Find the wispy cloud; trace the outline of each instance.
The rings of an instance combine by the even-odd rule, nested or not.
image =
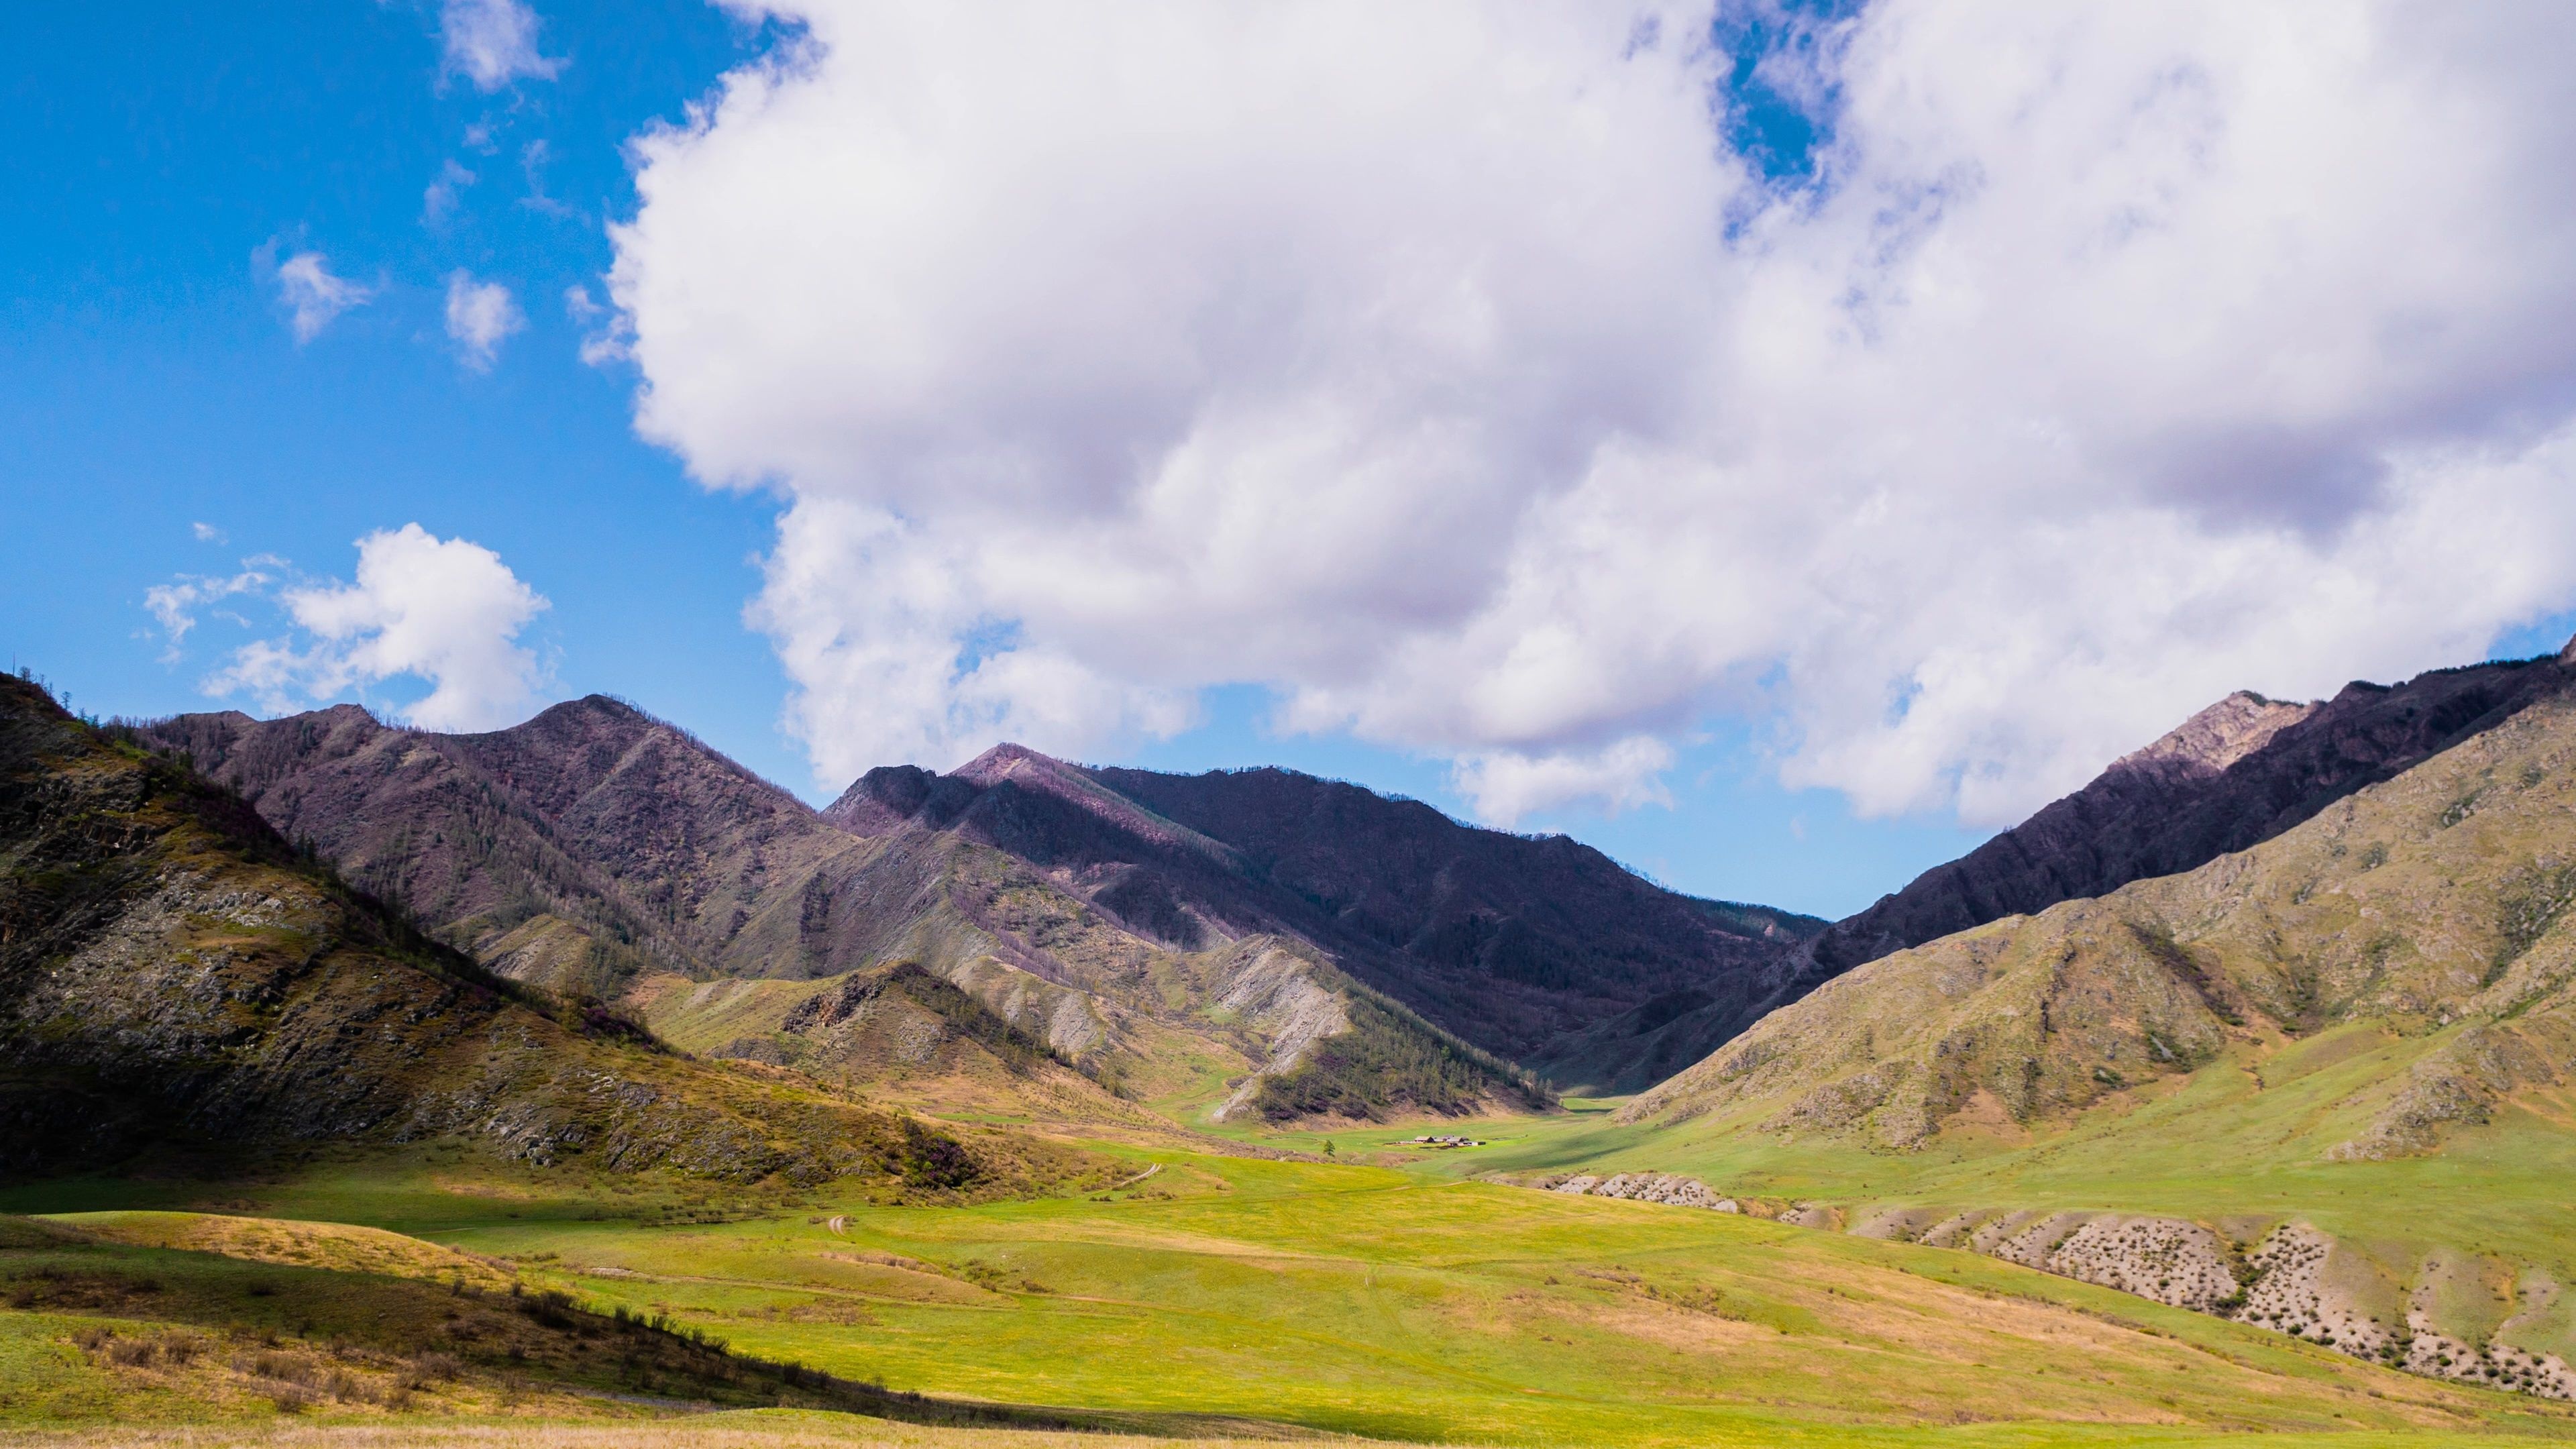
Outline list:
[[[476,174],[453,159],[444,162],[440,175],[424,190],[422,219],[424,224],[435,227],[444,225],[456,212],[463,189],[478,180]]]
[[[161,662],[174,663],[180,658],[182,641],[197,626],[199,613],[210,604],[228,598],[261,593],[275,580],[270,570],[280,562],[266,556],[245,560],[242,571],[227,577],[184,575],[167,584],[147,589],[144,604],[159,625],[165,644]],[[211,530],[199,523],[199,538],[206,538]]]
[[[500,343],[526,327],[526,320],[506,286],[496,282],[477,282],[462,268],[449,275],[445,311],[447,334],[456,345],[460,361],[476,372],[486,372],[494,365]]]
[[[480,90],[492,92],[519,78],[550,79],[559,73],[565,61],[544,56],[537,45],[540,19],[531,7],[516,0],[447,0],[441,9],[440,29],[446,73],[464,76]]]
[[[201,521],[190,524],[193,536],[200,542],[220,544],[228,542],[225,532],[213,525]]]
[[[521,162],[528,192],[518,204],[551,216],[569,216],[572,209],[562,201],[550,195],[546,189],[545,169],[551,160],[551,148],[547,141],[538,138],[522,147]]]
[[[586,329],[579,350],[579,358],[586,366],[602,366],[612,362],[632,360],[633,322],[624,312],[612,311],[594,300],[586,287],[576,284],[565,289],[564,301],[567,314],[575,324]]]
[[[374,289],[329,272],[324,256],[318,251],[304,251],[290,257],[276,269],[275,281],[281,300],[290,311],[290,326],[299,344],[309,343],[342,313],[365,304],[374,296]]]

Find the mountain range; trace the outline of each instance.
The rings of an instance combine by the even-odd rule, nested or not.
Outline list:
[[[2567,688],[2576,666],[2543,659],[2437,671],[2393,687],[2361,683],[2308,705],[2233,694],[1988,843],[1841,922],[1675,894],[1564,837],[1528,838],[1461,825],[1428,806],[1276,768],[1185,775],[1078,766],[1008,743],[945,775],[910,766],[873,769],[819,812],[670,724],[602,695],[568,702],[510,730],[457,736],[385,725],[353,705],[261,722],[233,712],[152,721],[138,735],[235,788],[270,822],[500,976],[623,1007],[689,1051],[812,1069],[930,1108],[955,1101],[1081,1121],[1339,1117],[1529,1109],[1555,1090],[1621,1094],[1653,1087],[1854,966],[1941,936],[2198,866],[2264,841]]]
[[[968,1092],[1053,1116],[1116,1121],[1146,1103],[1172,1116],[1354,1117],[1540,1106],[1551,1067],[1565,1087],[1654,1079],[1686,1064],[1653,1018],[1685,1007],[1747,1015],[1821,920],[1666,892],[1579,843],[1472,829],[1420,804],[1275,769],[1180,777],[1078,767],[1007,744],[944,776],[907,766],[872,771],[818,812],[670,725],[596,695],[490,735],[447,735],[386,726],[352,705],[265,722],[226,712],[142,725],[137,736],[239,791],[269,822],[499,975],[627,1007],[690,1051],[820,1069],[928,1104]]]
[[[434,940],[288,843],[228,789],[70,717],[33,683],[0,676],[0,1172],[16,1174],[122,1162],[154,1148],[213,1153],[466,1137],[509,1160],[631,1173],[655,1169],[739,1183],[854,1180],[952,1196],[1082,1180],[1087,1155],[1037,1142],[969,1141],[782,1075],[769,1080],[681,1059],[616,1015],[529,993]]]

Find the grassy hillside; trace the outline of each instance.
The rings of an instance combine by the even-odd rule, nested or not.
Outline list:
[[[2397,1375],[2289,1340],[1972,1256],[1698,1212],[1433,1180],[1417,1171],[1147,1153],[1153,1175],[1092,1198],[949,1209],[881,1207],[824,1193],[745,1217],[708,1191],[671,1183],[649,1204],[611,1179],[511,1177],[469,1162],[405,1170],[365,1164],[320,1168],[251,1189],[76,1182],[0,1194],[9,1210],[69,1213],[36,1230],[152,1238],[174,1220],[91,1216],[109,1199],[174,1206],[207,1192],[268,1219],[331,1218],[421,1240],[412,1257],[434,1282],[453,1253],[594,1308],[667,1321],[729,1342],[733,1351],[937,1397],[1101,1412],[1169,1433],[1337,1431],[1422,1442],[1557,1444],[2071,1445],[2204,1442],[2222,1430],[2300,1431],[2337,1444],[2454,1444],[2576,1437],[2576,1418],[2553,1407]],[[156,1253],[153,1294],[0,1310],[0,1332],[31,1348],[0,1360],[0,1403],[29,1404],[34,1380],[88,1383],[92,1399],[50,1398],[50,1422],[110,1412],[110,1393],[164,1392],[171,1416],[198,1390],[80,1345],[86,1327],[194,1321],[194,1283],[225,1274],[280,1286],[232,1308],[273,1324],[311,1316],[315,1345],[390,1332],[277,1299],[344,1272],[131,1246],[0,1248],[0,1276],[20,1285],[68,1252]],[[491,1293],[464,1301],[480,1372],[503,1373],[530,1317]],[[581,1386],[577,1328],[567,1344],[521,1346],[563,1396]],[[383,1405],[314,1403],[309,1417],[383,1418]],[[617,1383],[623,1340],[603,1332],[590,1358]],[[205,1398],[195,1413],[265,1419],[261,1404]],[[481,1412],[483,1400],[408,1406],[414,1420]],[[676,1368],[647,1371],[662,1398],[698,1393]],[[803,1427],[738,1420],[746,1444]],[[619,1411],[590,1399],[560,1412]],[[379,1273],[367,1283],[431,1284]]]
[[[1943,939],[1840,979],[1629,1107],[1633,1120],[1758,1116],[1761,1130],[1844,1132],[1892,1149],[1918,1146],[1953,1131],[2022,1131],[2103,1108],[2115,1114],[2202,1074],[2254,1076],[2275,1056],[2293,1078],[2357,1051],[2373,1060],[2368,1080],[2266,1153],[2278,1159],[2391,1157],[2427,1150],[2525,1093],[2545,1093],[2576,1060],[2576,923],[2563,918],[2576,893],[2576,705],[2553,701],[2341,804],[2280,838],[2196,870]],[[2356,1029],[2322,1055],[2313,1040],[2337,1028]]]
[[[2576,864],[2576,706],[2548,702],[2271,840],[2193,871],[1977,929],[1860,967],[1623,1111],[1532,1125],[1482,1159],[1500,1170],[1675,1171],[1749,1198],[1837,1207],[1819,1221],[1913,1234],[1963,1213],[2117,1211],[2197,1222],[2242,1249],[2301,1224],[2328,1240],[2319,1300],[2379,1349],[2413,1334],[2455,1358],[2480,1349],[2576,1357],[2576,1322],[2560,1286],[2576,1280],[2576,1227],[2565,1186],[2576,1172],[2575,927],[2565,916]],[[2315,1332],[2312,1318],[2272,1317]]]

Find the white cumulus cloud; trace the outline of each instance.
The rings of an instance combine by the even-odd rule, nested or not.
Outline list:
[[[439,539],[414,523],[362,537],[355,583],[311,584],[285,589],[276,596],[302,635],[258,640],[239,647],[205,685],[212,695],[249,694],[271,713],[400,676],[429,683],[430,692],[403,712],[409,722],[433,730],[497,729],[525,718],[545,680],[536,653],[516,640],[548,601],[525,585],[493,551],[463,539]]]
[[[506,285],[495,282],[478,282],[467,272],[459,268],[448,277],[445,307],[446,332],[456,348],[459,359],[469,368],[480,373],[493,367],[501,342],[524,329],[527,321]]]
[[[1651,802],[1674,745],[1719,715],[1763,722],[1785,781],[1844,789],[1867,812],[1951,808],[1980,823],[2010,819],[2234,687],[2296,696],[2472,657],[2503,629],[2576,602],[2576,193],[2548,183],[2576,162],[2562,76],[2576,57],[2576,13],[2554,3],[2056,6],[1984,0],[1881,0],[1763,63],[1769,82],[1815,107],[1824,136],[1813,181],[1768,181],[1728,144],[1725,55],[1705,4],[961,6],[888,0],[794,0],[771,8],[808,28],[787,54],[735,73],[688,125],[639,139],[636,219],[615,230],[618,337],[644,376],[637,425],[715,485],[779,487],[790,500],[753,620],[774,638],[796,689],[788,713],[826,780],[899,758],[944,765],[1005,733],[1064,751],[1187,726],[1199,688],[1252,681],[1279,693],[1282,723],[1442,754],[1490,820],[1583,798]]]
[[[275,279],[281,301],[290,311],[290,326],[299,345],[311,341],[342,313],[365,304],[374,296],[374,289],[331,273],[321,252],[305,251],[291,256],[276,268]]]
[[[541,20],[532,8],[519,0],[445,0],[440,12],[440,32],[446,73],[464,76],[481,91],[492,92],[519,78],[551,79],[561,71],[563,60],[542,55],[537,41]]]

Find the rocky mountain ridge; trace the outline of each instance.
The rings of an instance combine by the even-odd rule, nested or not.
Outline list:
[[[1689,1061],[1658,1036],[1654,1005],[1680,999],[1716,1015],[1732,1006],[1739,1030],[1752,1003],[1777,987],[1781,963],[1822,922],[1762,907],[1703,901],[1666,892],[1564,836],[1533,840],[1462,826],[1427,806],[1273,768],[1179,776],[1137,770],[1083,769],[1005,744],[946,777],[912,769],[873,770],[824,812],[853,833],[883,835],[909,827],[957,831],[1055,875],[1129,931],[1181,951],[1228,939],[1271,937],[1306,942],[1358,979],[1481,1049],[1538,1068],[1564,1085],[1629,1086]]]
[[[1105,1090],[1089,1094],[1033,1065],[1015,1075],[1054,1112],[1107,1121],[1152,1101],[1174,1110],[1360,1116],[1538,1104],[1514,1060],[1588,1033],[1603,1077],[1685,1062],[1636,1013],[1658,1001],[1748,1003],[1774,987],[1781,962],[1821,921],[1664,893],[1583,846],[1464,828],[1427,807],[1281,771],[1179,777],[1081,768],[1007,745],[946,776],[908,767],[873,771],[818,813],[676,729],[616,701],[592,696],[491,735],[447,735],[388,727],[350,706],[265,722],[226,712],[144,725],[144,736],[239,789],[270,821],[510,978],[637,1004],[656,1030],[699,1049],[777,1061],[826,1061],[854,1082],[902,1074],[926,1104],[944,1090],[914,1069],[934,1060],[996,1088],[977,1049],[928,1050],[898,1072],[891,1049],[813,1051],[805,999],[901,962],[917,964]],[[950,1012],[940,1030],[965,1043],[983,1029]],[[719,979],[766,985],[729,993],[700,989]]]
[[[2105,895],[2131,881],[2176,874],[2275,837],[2360,789],[2389,779],[2537,703],[2576,690],[2576,640],[2557,656],[2433,670],[2394,686],[2355,681],[2327,701],[2285,704],[2242,690],[2200,712],[2157,741],[2111,764],[2094,781],[1957,860],[1938,867],[1817,936],[1791,998],[1864,961],[2011,915],[2036,913],[2061,901]]]

